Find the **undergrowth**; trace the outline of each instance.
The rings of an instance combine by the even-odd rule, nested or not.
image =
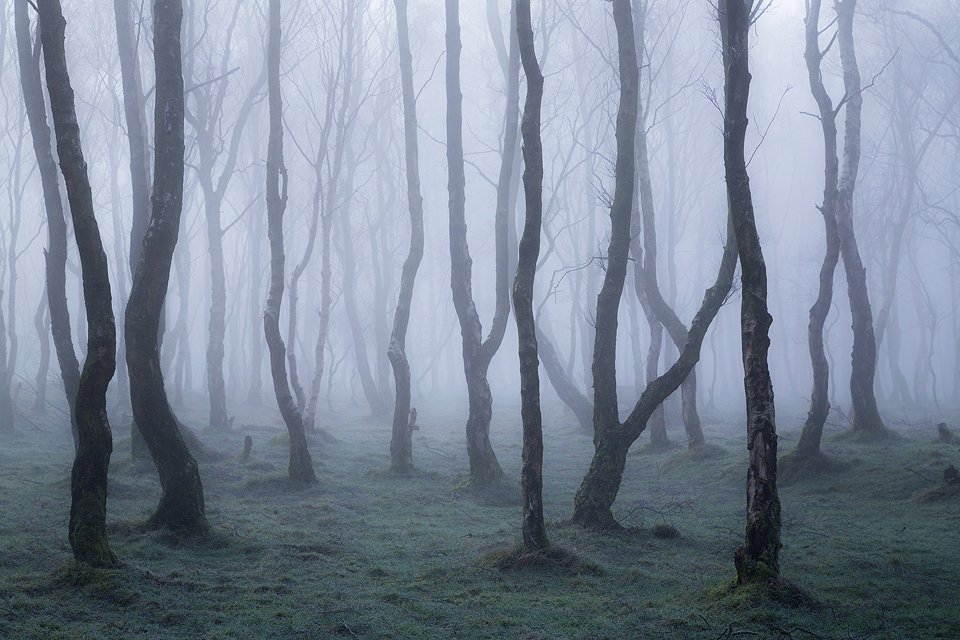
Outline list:
[[[726,638],[960,638],[960,595],[957,493],[943,490],[943,469],[960,462],[957,446],[935,442],[933,427],[901,429],[901,438],[874,445],[825,439],[823,452],[838,463],[827,473],[805,472],[783,488],[782,580],[744,587],[734,585],[733,551],[743,540],[745,459],[742,426],[704,422],[709,446],[698,454],[679,449],[630,456],[615,509],[621,531],[598,534],[569,524],[573,496],[590,461],[593,443],[566,418],[545,422],[544,502],[552,548],[531,554],[520,546],[520,424],[518,407],[497,407],[491,437],[508,479],[492,489],[462,486],[468,463],[462,444],[463,406],[420,401],[419,431],[414,442],[415,473],[401,476],[389,472],[390,425],[347,410],[326,417],[324,428],[337,437],[310,440],[321,482],[307,487],[286,480],[287,453],[282,422],[269,409],[245,410],[231,434],[200,434],[206,446],[224,455],[200,465],[212,533],[195,539],[141,528],[160,496],[152,464],[130,461],[128,440],[116,442],[110,481],[108,536],[123,565],[107,571],[76,565],[66,542],[72,445],[54,428],[25,431],[0,443],[0,638],[19,638],[605,638],[721,639]],[[206,409],[199,405],[180,412],[186,425],[199,425]],[[782,433],[781,452],[792,449],[796,433]],[[245,435],[254,439],[249,459],[240,461]]]

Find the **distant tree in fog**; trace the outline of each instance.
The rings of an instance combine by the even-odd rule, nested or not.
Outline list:
[[[396,10],[404,122],[405,159],[408,208],[411,224],[411,236],[408,256],[403,266],[388,355],[393,369],[395,382],[395,400],[390,449],[391,457],[391,469],[396,472],[408,472],[413,465],[412,454],[412,425],[409,419],[411,400],[411,380],[410,365],[406,355],[406,339],[415,280],[424,251],[423,200],[420,189],[419,155],[416,104],[413,81],[412,56],[410,49],[406,0],[394,0]]]

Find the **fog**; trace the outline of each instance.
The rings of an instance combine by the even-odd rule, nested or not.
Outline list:
[[[392,399],[393,378],[386,356],[400,276],[410,238],[395,13],[392,3],[360,0],[353,28],[345,18],[350,2],[284,2],[281,75],[288,196],[284,223],[287,287],[317,225],[316,245],[300,279],[296,334],[292,341],[282,317],[283,338],[296,357],[301,383],[308,388],[314,373],[322,274],[322,220],[330,219],[331,307],[317,420],[324,425],[345,405],[366,406],[356,355],[362,352],[381,397]],[[854,27],[864,98],[861,166],[855,193],[854,222],[875,321],[884,313],[885,333],[878,335],[876,392],[885,421],[953,419],[960,399],[960,228],[958,214],[960,27],[956,2],[861,2]],[[253,101],[218,208],[226,292],[223,372],[228,416],[242,416],[251,403],[275,404],[262,326],[269,274],[264,191],[267,126],[266,90],[254,88],[264,63],[266,20],[264,4],[185,1],[183,41],[187,117],[184,210],[167,301],[161,356],[172,405],[207,403],[212,286],[207,201],[202,181],[222,181],[238,116],[249,93]],[[607,2],[534,2],[534,26],[545,83],[542,135],[545,159],[543,240],[534,307],[576,385],[590,398],[591,332],[609,232],[618,93],[616,37]],[[823,258],[823,141],[804,61],[803,2],[779,0],[762,15],[752,31],[750,121],[747,150],[755,207],[770,282],[771,366],[781,425],[797,429],[809,406],[811,374],[806,328]],[[715,276],[725,233],[726,205],[722,151],[722,71],[713,4],[668,1],[646,2],[641,91],[657,220],[659,284],[664,297],[687,324]],[[44,378],[51,418],[69,430],[55,355],[44,370],[40,358],[51,349],[44,291],[45,210],[19,83],[11,2],[3,10],[2,96],[0,278],[8,376],[2,381],[14,400],[18,429],[35,421],[34,402]],[[466,400],[459,326],[451,299],[446,152],[443,11],[436,3],[412,1],[409,6],[426,248],[415,286],[407,345],[415,407],[446,396]],[[108,256],[117,325],[128,293],[132,189],[114,16],[107,5],[66,1],[67,56],[100,230]],[[466,215],[474,301],[486,332],[495,311],[494,213],[503,142],[506,89],[503,46],[510,22],[508,3],[488,3],[464,0],[461,4]],[[700,405],[708,415],[737,417],[744,411],[737,290],[709,330],[698,367]],[[831,422],[844,426],[850,418],[851,319],[845,279],[839,266],[824,338],[830,367]],[[628,277],[620,309],[617,366],[625,412],[640,394],[650,333]],[[519,403],[516,329],[512,320],[488,373],[497,407]],[[67,292],[76,349],[83,355],[85,331],[76,245],[70,235]],[[151,17],[147,4],[135,19],[149,127],[153,126]],[[129,393],[122,366],[112,383],[109,407],[115,426],[128,421]],[[836,104],[843,95],[836,47],[823,58],[823,79]],[[522,187],[514,170],[511,224],[523,227]],[[668,428],[679,433],[679,404],[668,404]],[[361,334],[351,331],[346,298],[353,297]],[[678,353],[666,338],[660,372],[672,363]],[[830,40],[832,6],[824,8],[822,46]],[[544,402],[558,402],[546,375],[540,375]],[[347,60],[353,61],[351,85],[343,87]]]

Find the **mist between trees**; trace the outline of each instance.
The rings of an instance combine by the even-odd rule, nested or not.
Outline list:
[[[746,424],[750,462],[747,536],[736,565],[741,582],[778,574],[779,536],[760,541],[768,524],[780,535],[773,388],[781,426],[803,430],[790,464],[813,464],[825,424],[865,441],[883,440],[897,421],[949,422],[960,405],[960,11],[958,2],[807,2],[550,1],[376,2],[370,0],[156,3],[158,8],[116,0],[114,6],[17,0],[2,9],[2,207],[0,219],[0,433],[51,423],[83,453],[110,460],[109,423],[156,461],[165,494],[150,523],[184,533],[207,531],[194,434],[235,434],[254,407],[277,406],[289,431],[291,478],[315,481],[308,443],[337,433],[337,410],[361,404],[384,430],[396,474],[416,468],[417,408],[451,397],[463,406],[463,423],[443,426],[466,431],[467,484],[485,486],[506,481],[489,435],[493,403],[524,401],[523,424],[540,432],[539,402],[562,401],[597,449],[572,509],[574,522],[607,530],[629,447],[647,430],[655,448],[679,439],[692,450],[707,446],[700,419]],[[61,68],[54,66],[56,31],[37,32],[37,9],[66,17]],[[541,516],[523,532],[528,548],[548,547]],[[210,419],[183,426],[176,411],[201,404]],[[532,431],[524,433],[524,462],[539,467]],[[100,258],[98,283],[92,283],[86,255]],[[98,392],[105,411],[74,400]],[[107,565],[117,560],[107,549],[88,551]],[[85,169],[86,194],[67,166]],[[106,388],[90,392],[91,374]]]

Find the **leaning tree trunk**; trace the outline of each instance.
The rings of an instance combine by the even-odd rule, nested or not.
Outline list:
[[[728,200],[737,242],[742,278],[741,332],[747,419],[747,443],[749,458],[747,477],[747,517],[745,543],[736,550],[734,557],[739,585],[776,576],[779,572],[780,526],[780,504],[777,488],[777,444],[773,389],[768,366],[769,330],[772,320],[766,305],[767,289],[766,270],[756,226],[744,151],[750,78],[748,61],[749,33],[756,6],[752,0],[722,0],[718,4],[725,80],[724,138],[724,161]]]
[[[837,40],[843,70],[846,105],[845,121],[844,161],[837,188],[836,213],[841,253],[844,264],[853,325],[854,338],[850,386],[853,411],[852,433],[861,438],[874,439],[885,437],[887,432],[878,411],[874,390],[876,347],[872,315],[867,288],[866,273],[860,258],[853,223],[853,200],[861,149],[860,130],[861,126],[862,92],[853,38],[853,21],[857,0],[836,1],[838,31]]]
[[[184,170],[184,97],[180,39],[182,16],[181,0],[157,0],[154,5],[154,59],[156,72],[155,153],[151,217],[144,239],[140,258],[134,276],[125,316],[125,336],[134,420],[145,440],[158,471],[162,492],[160,502],[147,523],[150,528],[168,528],[182,535],[204,534],[209,528],[205,513],[203,489],[196,461],[188,448],[168,401],[164,387],[159,355],[159,330],[174,251],[178,237],[182,209]]]
[[[285,364],[285,348],[280,331],[280,312],[284,283],[283,217],[287,196],[287,176],[282,157],[282,101],[280,89],[280,47],[281,41],[280,0],[270,0],[267,61],[268,71],[268,92],[270,124],[267,160],[266,198],[268,221],[268,236],[271,253],[271,279],[264,317],[264,331],[270,354],[271,368],[275,393],[280,411],[288,430],[290,442],[289,477],[293,480],[306,483],[316,482],[316,478],[306,440],[302,418],[289,389]]]
[[[637,118],[637,92],[638,72],[630,0],[614,0],[613,13],[618,39],[621,90],[616,132],[617,144],[616,183],[611,211],[611,231],[606,276],[597,302],[596,333],[593,365],[594,385],[594,457],[575,497],[573,521],[582,526],[603,530],[618,526],[612,510],[621,481],[629,448],[643,431],[654,410],[681,385],[698,360],[705,333],[729,292],[736,264],[736,250],[728,220],[728,237],[715,284],[705,294],[699,310],[691,323],[686,342],[676,362],[661,376],[647,385],[627,419],[621,424],[618,419],[615,370],[617,315],[619,301],[625,279],[634,183],[634,137]]]
[[[538,323],[537,334],[538,355],[550,382],[558,396],[575,416],[582,430],[590,433],[594,432],[592,419],[593,409],[591,401],[576,386],[562,363],[550,338]]]
[[[71,506],[69,524],[69,538],[76,560],[98,566],[112,566],[119,562],[109,545],[106,533],[107,476],[112,448],[112,437],[106,409],[106,391],[115,371],[116,333],[110,289],[108,267],[94,211],[92,193],[82,152],[79,128],[65,57],[65,22],[59,0],[41,0],[38,4],[39,19],[47,82],[61,168],[66,186],[82,268],[84,302],[89,330],[85,363],[79,379],[75,407],[79,441],[71,476]]]
[[[462,135],[462,96],[460,86],[460,50],[459,0],[446,0],[446,28],[447,146],[451,268],[451,286],[454,304],[461,328],[464,370],[469,398],[469,412],[466,428],[467,450],[470,461],[470,482],[477,484],[485,484],[499,481],[504,475],[490,442],[489,432],[492,415],[492,396],[487,376],[488,366],[502,339],[509,311],[509,285],[506,276],[506,234],[499,229],[507,223],[505,217],[497,220],[497,308],[489,337],[483,342],[481,322],[472,298],[472,262],[467,244],[465,214],[465,180]]]
[[[21,83],[42,185],[48,227],[49,247],[45,254],[46,280],[46,293],[50,310],[50,325],[70,414],[71,431],[76,449],[79,445],[75,411],[75,402],[80,376],[79,364],[72,340],[66,290],[67,231],[57,172],[57,164],[52,152],[50,135],[42,89],[39,62],[39,46],[32,50],[29,29],[29,20],[26,0],[17,0],[14,5]]]
[[[520,241],[516,276],[513,288],[514,309],[518,332],[521,387],[521,412],[523,427],[523,440],[521,482],[522,504],[522,533],[525,547],[532,551],[543,549],[549,546],[544,519],[542,493],[543,483],[542,474],[543,443],[536,329],[533,308],[534,279],[539,255],[542,214],[543,155],[541,139],[541,107],[544,81],[536,55],[529,0],[516,0],[516,15],[519,50],[527,82],[527,94],[521,123],[524,167],[523,178],[526,208],[526,220]]]
[[[420,187],[416,103],[413,82],[412,59],[409,41],[406,0],[393,0],[396,8],[404,118],[405,150],[408,207],[411,221],[411,241],[409,251],[401,272],[400,287],[388,355],[394,373],[396,390],[390,451],[391,455],[391,469],[396,472],[408,472],[412,467],[412,431],[409,421],[411,398],[411,379],[410,368],[405,351],[405,341],[415,280],[424,250],[423,203]]]
[[[819,33],[820,0],[810,0],[806,20],[806,47],[804,56],[806,61],[811,91],[818,104],[824,142],[825,174],[823,205],[819,208],[824,221],[826,240],[826,249],[819,276],[819,290],[817,299],[809,312],[808,345],[813,371],[813,386],[811,394],[811,405],[796,448],[796,459],[789,464],[802,465],[819,455],[823,428],[830,411],[829,394],[829,367],[824,347],[823,332],[826,319],[832,304],[834,275],[840,254],[840,241],[838,233],[836,213],[837,186],[839,174],[839,161],[837,153],[837,140],[836,111],[822,81],[821,62],[825,52],[820,50]]]

